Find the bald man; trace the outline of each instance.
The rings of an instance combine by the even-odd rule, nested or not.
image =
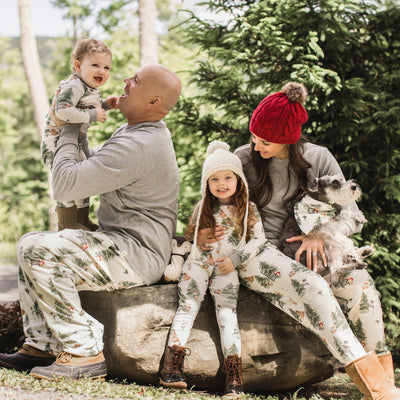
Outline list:
[[[80,230],[65,230],[58,232],[33,232],[22,237],[18,245],[20,299],[26,340],[23,348],[13,354],[0,354],[0,366],[29,372],[37,378],[52,379],[64,376],[75,378],[86,376],[97,378],[106,376],[107,370],[103,352],[103,325],[82,310],[78,290],[114,290],[154,284],[159,281],[170,258],[172,238],[176,228],[179,185],[178,169],[170,132],[162,120],[178,101],[181,90],[181,82],[173,72],[161,65],[148,65],[138,70],[134,76],[124,79],[124,94],[119,97],[119,108],[127,120],[97,151],[90,151],[90,158],[79,162],[79,125],[63,125],[60,129],[60,136],[53,164],[53,193],[56,200],[63,201],[100,195],[100,205],[97,211],[99,229],[95,232]]]

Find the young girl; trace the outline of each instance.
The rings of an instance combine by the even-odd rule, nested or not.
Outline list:
[[[190,354],[190,350],[185,347],[193,324],[208,286],[214,302],[220,333],[221,344],[224,357],[225,387],[225,395],[236,395],[242,391],[241,344],[236,312],[239,284],[237,269],[243,261],[255,256],[264,248],[265,238],[261,220],[254,204],[249,202],[248,188],[239,158],[229,151],[229,145],[223,142],[211,142],[207,150],[208,156],[204,163],[201,184],[202,199],[196,207],[185,235],[187,239],[194,239],[192,243],[197,243],[198,230],[204,228],[214,228],[219,225],[224,227],[226,234],[223,240],[214,243],[211,250],[201,251],[198,246],[193,245],[190,255],[184,265],[178,286],[179,302],[177,312],[172,324],[165,353],[160,379],[162,385],[175,388],[186,388],[187,384],[182,373],[184,357]]]
[[[110,97],[102,102],[99,87],[105,84],[109,77],[112,57],[111,52],[107,45],[95,39],[90,39],[79,40],[71,54],[71,61],[74,72],[68,79],[61,81],[53,98],[50,110],[46,118],[45,128],[41,145],[42,160],[48,168],[52,170],[54,155],[56,151],[59,137],[59,131],[58,127],[66,123],[81,124],[80,133],[80,162],[89,156],[89,147],[87,137],[88,128],[92,122],[106,122],[106,110],[117,107],[117,97]],[[94,231],[99,227],[89,219],[89,198],[74,200],[66,202],[57,202],[56,210],[58,218],[58,229],[81,229]]]

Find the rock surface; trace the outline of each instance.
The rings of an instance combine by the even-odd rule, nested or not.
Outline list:
[[[244,389],[251,392],[265,392],[291,389],[300,386],[321,381],[332,376],[336,362],[319,338],[259,296],[245,288],[241,287],[238,305],[238,317],[241,334]],[[105,326],[104,340],[105,344],[104,350],[108,367],[109,377],[114,377],[131,379],[140,384],[158,384],[158,373],[168,334],[177,306],[177,284],[166,284],[109,292],[81,292],[82,306]],[[223,357],[220,347],[219,331],[211,298],[208,293],[192,329],[187,346],[191,351],[191,355],[185,359],[184,372],[187,379],[189,388],[193,386],[198,390],[223,391],[224,380],[221,368]]]

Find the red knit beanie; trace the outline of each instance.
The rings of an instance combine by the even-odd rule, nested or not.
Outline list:
[[[254,135],[272,143],[289,144],[296,143],[299,139],[301,131],[301,125],[307,121],[307,113],[302,104],[305,100],[307,96],[306,88],[302,84],[295,82],[290,82],[283,86],[282,91],[268,96],[263,99],[253,113],[250,123],[250,130]]]

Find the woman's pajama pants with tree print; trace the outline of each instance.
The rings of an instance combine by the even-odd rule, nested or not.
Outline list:
[[[372,279],[366,270],[355,270],[348,273],[341,278],[337,284],[330,286],[324,278],[283,254],[275,246],[267,244],[266,248],[257,256],[245,261],[238,269],[241,283],[263,296],[267,300],[315,333],[325,344],[336,359],[345,364],[355,360],[369,351],[374,351],[378,354],[388,352],[385,343],[384,328],[379,294],[374,285]],[[343,313],[342,308],[354,329],[352,330]]]

